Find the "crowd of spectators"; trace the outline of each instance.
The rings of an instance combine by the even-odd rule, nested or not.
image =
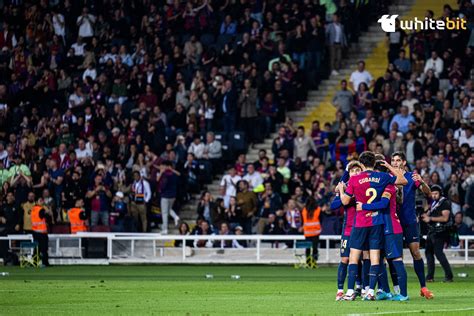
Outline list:
[[[90,229],[120,231],[149,231],[163,221],[162,233],[167,233],[168,214],[178,224],[180,206],[202,190],[203,185],[224,169],[226,161],[231,163],[251,144],[262,140],[273,131],[276,125],[285,121],[286,111],[304,106],[308,89],[314,88],[327,73],[326,25],[334,18],[345,24],[346,45],[357,40],[360,31],[366,29],[372,12],[385,6],[387,1],[363,1],[353,4],[348,1],[278,0],[177,0],[157,1],[140,0],[70,1],[26,1],[2,1],[0,21],[0,223],[2,234],[32,230],[29,215],[32,205],[40,204],[48,211],[51,231],[58,232],[67,220],[67,210],[79,204],[87,210]]]
[[[163,221],[162,233],[167,233],[168,215],[179,225],[179,207],[199,193],[198,223],[191,231],[196,234],[260,233],[280,234],[301,232],[301,210],[308,195],[315,195],[321,205],[323,234],[339,234],[341,215],[330,212],[328,204],[347,161],[366,149],[389,156],[396,150],[406,151],[410,167],[417,170],[429,184],[443,184],[456,212],[462,214],[463,231],[471,233],[474,216],[474,145],[473,126],[474,88],[472,67],[474,42],[470,39],[470,31],[429,31],[406,33],[400,29],[387,36],[387,71],[381,78],[373,78],[361,61],[348,82],[343,81],[333,101],[338,110],[335,121],[324,125],[314,122],[311,131],[293,125],[285,112],[305,106],[307,90],[317,87],[318,81],[329,73],[338,74],[344,49],[357,40],[360,33],[390,1],[335,1],[209,0],[152,2],[146,0],[85,2],[84,1],[11,1],[4,5],[0,38],[0,196],[3,234],[30,230],[26,214],[35,202],[50,210],[52,228],[66,220],[65,211],[83,200],[91,228],[98,226],[115,231],[149,231]],[[279,136],[273,141],[272,153],[261,150],[258,161],[246,162],[245,149],[267,136],[277,127]],[[442,18],[462,16],[472,22],[472,4],[461,0],[459,10],[445,6]],[[221,196],[213,197],[202,185],[223,171]],[[180,233],[190,233],[190,228],[183,222]],[[195,246],[211,246],[198,241]]]
[[[305,131],[303,127],[295,127],[289,120],[278,128],[278,137],[274,139],[271,154],[261,150],[258,161],[246,161],[242,155],[235,166],[231,166],[221,181],[222,197],[214,200],[208,192],[204,193],[199,205],[198,222],[204,221],[214,227],[217,235],[221,223],[230,223],[231,227],[237,226],[246,233],[283,234],[301,233],[301,211],[308,196],[314,195],[321,205],[322,235],[340,234],[342,214],[336,214],[330,211],[328,203],[348,161],[355,158],[366,149],[385,156],[388,162],[395,151],[406,152],[409,169],[417,171],[428,185],[441,184],[445,195],[451,202],[456,225],[460,235],[474,235],[474,94],[473,43],[471,31],[474,9],[470,1],[461,1],[458,9],[454,10],[448,5],[444,6],[442,17],[434,17],[432,11],[426,11],[426,17],[442,19],[460,17],[468,20],[469,30],[423,31],[407,33],[397,25],[396,32],[387,34],[387,71],[379,78],[375,78],[366,70],[364,61],[360,61],[348,81],[343,80],[333,99],[333,103],[337,110],[335,121],[321,126],[318,121],[313,122],[312,131]],[[422,212],[431,205],[421,194],[417,198],[418,212]],[[454,241],[452,246],[459,246],[459,242]]]

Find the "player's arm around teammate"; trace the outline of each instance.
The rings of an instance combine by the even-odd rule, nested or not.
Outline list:
[[[428,299],[432,299],[434,297],[432,292],[426,288],[426,284],[424,268],[424,262],[420,252],[420,240],[419,221],[417,217],[415,195],[418,188],[424,193],[426,197],[430,197],[431,193],[429,186],[425,183],[420,175],[415,172],[410,172],[406,171],[407,162],[405,152],[396,152],[392,154],[391,161],[392,167],[400,170],[409,184],[403,187],[403,201],[401,206],[399,209],[400,220],[403,230],[404,240],[410,250],[413,260],[414,269],[420,284],[420,295]]]
[[[430,197],[431,195],[431,190],[430,188],[418,173],[413,173],[412,176],[412,180],[419,184],[418,188],[421,189],[421,190],[426,197]],[[408,243],[408,247],[412,256],[414,260],[421,260],[422,258],[420,250],[420,245],[419,241],[417,242],[410,242]]]

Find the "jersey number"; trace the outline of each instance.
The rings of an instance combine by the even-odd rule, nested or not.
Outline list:
[[[341,249],[346,249],[347,245],[347,240],[342,240],[341,243]]]
[[[377,193],[376,189],[372,188],[368,188],[366,191],[366,196],[368,197],[370,196],[369,200],[368,198],[367,204],[371,204],[376,198],[377,197]]]

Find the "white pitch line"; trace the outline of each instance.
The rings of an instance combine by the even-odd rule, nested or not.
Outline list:
[[[473,311],[474,307],[470,308],[453,309],[435,310],[415,310],[407,311],[387,312],[378,312],[368,313],[350,314],[346,315],[349,316],[356,316],[375,315],[387,315],[400,314],[404,314],[421,313],[422,311],[425,313],[439,313],[446,312],[467,311]]]

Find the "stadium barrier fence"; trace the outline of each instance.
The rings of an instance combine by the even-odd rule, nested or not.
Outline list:
[[[52,264],[114,264],[153,263],[232,264],[296,264],[296,254],[305,250],[296,247],[296,242],[305,240],[304,236],[300,235],[185,235],[164,235],[148,233],[88,233],[68,234],[49,234],[49,253]],[[319,264],[334,264],[339,262],[339,244],[340,236],[334,235],[320,235]],[[474,265],[474,249],[469,249],[474,243],[474,236],[460,236],[460,241],[464,244],[463,248],[454,249],[450,248],[445,249],[451,264]],[[33,241],[32,235],[9,235],[7,236],[0,236],[0,240],[8,240],[10,249],[19,250],[20,241]],[[216,247],[216,241],[239,241],[248,243],[248,247],[239,249]],[[189,245],[198,240],[203,240],[213,242],[214,247],[194,248]],[[407,264],[413,263],[407,249],[404,257]],[[173,246],[175,242],[181,243],[178,247]]]

